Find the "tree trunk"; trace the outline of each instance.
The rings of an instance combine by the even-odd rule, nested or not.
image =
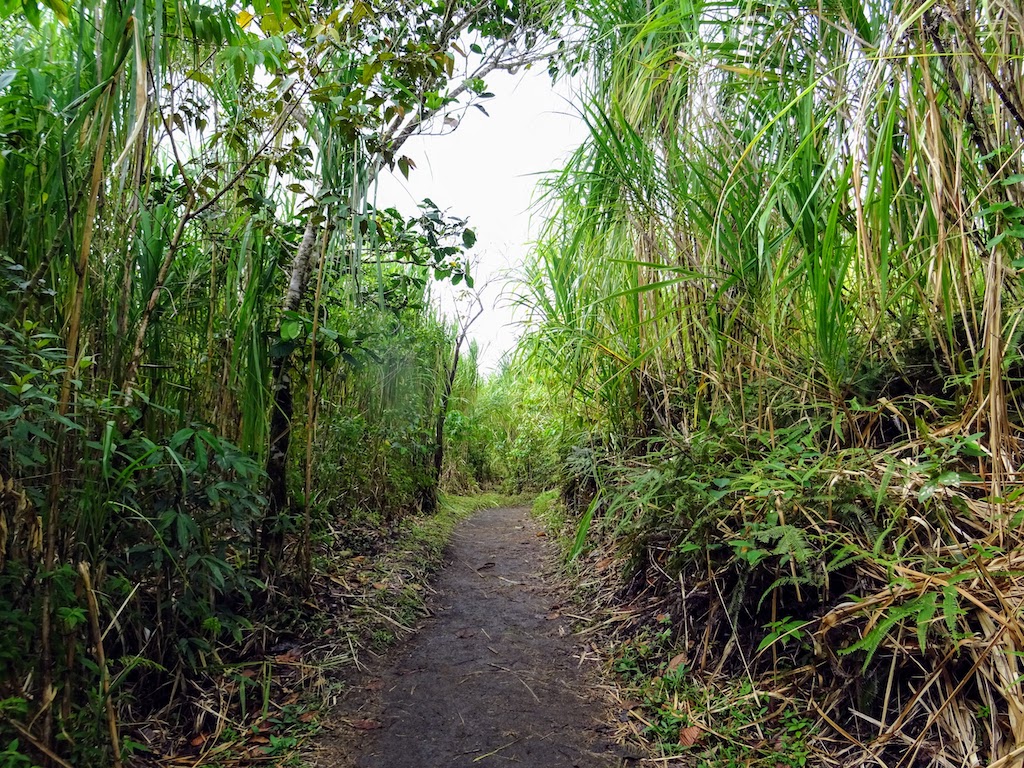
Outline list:
[[[283,551],[284,533],[282,516],[289,506],[287,482],[287,460],[291,437],[293,409],[293,396],[291,376],[292,352],[274,358],[272,366],[271,389],[273,403],[270,421],[269,442],[266,469],[269,480],[268,503],[260,534],[260,568],[263,575],[268,575],[273,564],[279,562]],[[315,211],[308,218],[302,238],[291,264],[289,283],[282,306],[281,320],[278,325],[278,334],[286,312],[297,312],[306,293],[310,274],[310,265],[316,237],[319,212]]]
[[[483,312],[483,306],[478,293],[474,301],[477,306],[476,311],[459,318],[459,330],[456,340],[451,365],[444,382],[435,423],[434,450],[431,483],[421,496],[421,507],[425,513],[431,514],[436,510],[439,487],[442,473],[444,456],[444,426],[460,358],[461,348],[467,337],[470,328]]]
[[[444,453],[444,426],[460,357],[461,346],[465,337],[464,331],[457,337],[451,365],[444,382],[435,423],[434,450],[430,484],[422,496],[422,510],[429,515],[436,511],[438,494],[443,465]]]

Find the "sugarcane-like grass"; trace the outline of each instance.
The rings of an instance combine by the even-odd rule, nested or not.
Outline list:
[[[1018,618],[1021,556],[1019,359],[1022,145],[1019,12],[1008,5],[897,2],[837,4],[593,3],[582,17],[591,62],[582,111],[590,135],[546,188],[547,227],[526,275],[521,299],[535,314],[523,357],[560,380],[577,413],[588,415],[563,487],[576,523],[570,555],[581,559],[592,546],[610,547],[621,563],[627,601],[655,596],[673,639],[646,671],[662,675],[670,652],[686,652],[693,673],[714,677],[726,671],[772,700],[771,681],[786,679],[784,700],[814,722],[826,755],[892,765],[1020,765],[1024,755],[1024,700],[1016,658],[1023,649]],[[662,748],[691,753],[699,748],[658,733]],[[652,633],[653,616],[639,612],[638,626]],[[695,722],[713,737],[715,723]]]

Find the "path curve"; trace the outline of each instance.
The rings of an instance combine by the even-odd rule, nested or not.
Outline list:
[[[358,768],[472,768],[513,764],[521,768],[612,767],[615,748],[602,733],[606,713],[586,667],[580,663],[569,621],[558,612],[560,598],[543,576],[548,557],[542,533],[524,508],[503,508],[482,511],[457,527],[449,552],[450,564],[441,572],[430,607],[433,615],[380,675],[377,716],[382,727],[355,736],[353,763]]]

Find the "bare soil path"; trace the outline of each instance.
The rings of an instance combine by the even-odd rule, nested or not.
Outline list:
[[[440,574],[430,607],[433,615],[413,638],[393,656],[388,667],[374,672],[375,679],[353,694],[344,757],[335,752],[332,764],[371,768],[465,768],[512,765],[527,768],[602,768],[619,764],[605,726],[606,712],[586,665],[580,663],[569,620],[558,612],[563,598],[543,576],[549,559],[541,532],[524,508],[483,510],[459,526],[449,551],[449,564]]]

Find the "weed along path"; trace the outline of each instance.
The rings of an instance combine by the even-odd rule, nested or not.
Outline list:
[[[560,596],[545,579],[545,540],[525,509],[507,508],[481,511],[457,528],[449,553],[449,563],[438,578],[430,607],[432,615],[405,647],[398,650],[389,665],[350,697],[365,699],[349,716],[350,738],[343,739],[351,753],[335,763],[363,768],[471,768],[478,766],[514,765],[523,768],[601,768],[618,764],[610,739],[601,734],[605,714],[601,694],[590,683],[588,665],[580,663],[569,619],[559,614]]]

